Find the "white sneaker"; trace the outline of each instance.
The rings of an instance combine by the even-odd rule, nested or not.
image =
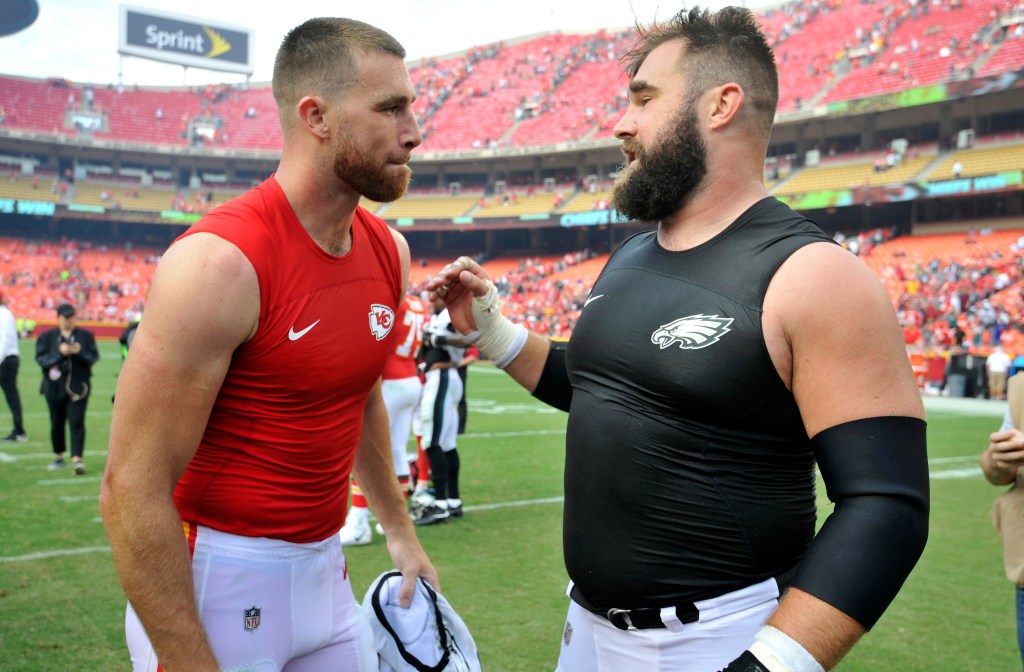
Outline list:
[[[414,493],[410,499],[411,507],[420,507],[420,508],[432,505],[436,502],[435,496],[428,491],[423,490]]]
[[[373,535],[367,520],[356,516],[351,516],[346,522],[339,533],[342,546],[357,546],[368,545],[372,543]]]
[[[434,525],[438,523],[445,522],[450,518],[450,512],[446,506],[442,507],[437,502],[426,507],[419,511],[417,516],[413,521],[415,525],[420,526]]]
[[[379,522],[377,523],[376,523],[374,528],[378,534],[383,535],[385,534],[382,526]]]
[[[408,502],[410,519],[415,522],[421,515],[424,510],[436,503],[435,497],[430,493],[424,490],[413,493]]]

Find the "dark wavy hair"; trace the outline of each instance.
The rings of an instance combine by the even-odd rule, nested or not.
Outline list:
[[[667,42],[679,40],[684,46],[679,65],[688,82],[689,96],[695,97],[716,86],[730,82],[737,82],[744,91],[753,128],[767,138],[773,125],[778,101],[778,74],[773,51],[754,14],[748,9],[730,6],[714,12],[696,6],[688,10],[684,9],[668,20],[645,27],[636,25],[640,36],[635,46],[622,57],[628,77],[634,77],[644,61],[653,50]]]

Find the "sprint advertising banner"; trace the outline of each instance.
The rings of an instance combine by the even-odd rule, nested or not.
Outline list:
[[[120,10],[119,53],[155,60],[212,70],[253,74],[253,33],[249,29],[221,24],[215,25],[197,18],[165,13],[156,14],[151,10],[121,5]]]

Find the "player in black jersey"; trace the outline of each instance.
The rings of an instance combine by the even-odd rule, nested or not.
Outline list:
[[[463,512],[459,488],[460,458],[456,445],[459,424],[458,403],[463,393],[463,384],[457,368],[464,358],[467,344],[465,338],[454,330],[447,309],[442,301],[435,300],[431,308],[432,313],[424,328],[422,357],[425,369],[425,380],[420,405],[420,413],[423,449],[428,457],[435,498],[421,507],[416,505],[423,501],[418,497],[414,498],[414,522],[418,525],[429,525],[447,520],[450,516],[461,517]]]
[[[629,218],[650,222],[654,230],[631,237],[615,251],[594,286],[566,349],[507,321],[487,272],[463,256],[427,284],[433,296],[445,297],[453,322],[481,351],[538,398],[568,412],[563,547],[572,588],[557,670],[818,671],[833,668],[890,604],[923,551],[927,536],[929,502],[924,410],[889,297],[868,267],[828,238],[816,225],[768,195],[763,182],[763,164],[778,97],[778,77],[771,49],[752,12],[731,6],[714,13],[695,8],[645,30],[627,58],[629,107],[614,129],[626,158],[612,201]],[[815,463],[836,508],[815,535]]]

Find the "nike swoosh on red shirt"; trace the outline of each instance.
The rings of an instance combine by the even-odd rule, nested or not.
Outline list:
[[[289,340],[296,341],[303,337],[307,333],[320,322],[320,318],[305,328],[299,331],[295,332],[294,326],[289,329],[288,336]]]

